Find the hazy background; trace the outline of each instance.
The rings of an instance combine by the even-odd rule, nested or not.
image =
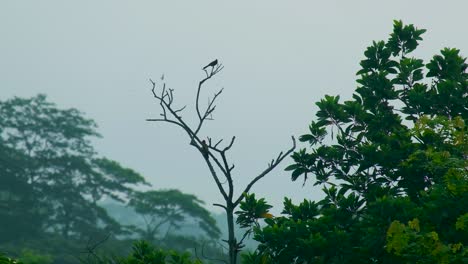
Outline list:
[[[348,98],[356,87],[355,78],[364,49],[374,40],[386,39],[392,28],[392,19],[399,19],[428,30],[416,55],[426,60],[444,47],[458,47],[467,57],[468,43],[468,1],[310,1],[283,0],[217,1],[200,0],[194,1],[126,1],[120,0],[40,1],[0,0],[0,101],[15,96],[30,97],[40,93],[48,94],[49,100],[64,108],[75,107],[97,122],[103,138],[95,142],[100,153],[140,172],[157,188],[176,188],[196,195],[210,204],[221,198],[204,162],[180,129],[165,123],[150,123],[144,119],[159,116],[159,105],[151,98],[149,78],[158,79],[164,73],[169,87],[174,88],[178,106],[193,105],[197,83],[204,75],[202,67],[217,57],[226,67],[206,87],[201,103],[218,88],[225,87],[212,120],[201,133],[217,139],[238,136],[229,158],[236,164],[235,175],[237,190],[243,189],[249,180],[258,174],[279,151],[291,147],[291,134],[297,137],[305,132],[316,111],[315,102],[327,94],[340,94],[342,98]],[[291,182],[289,173],[282,170],[292,162],[288,159],[252,189],[275,206],[274,212],[280,212],[283,196],[292,197],[294,201],[321,198],[320,188],[312,187],[312,181],[302,188],[302,181]],[[195,117],[189,108],[182,116],[190,120]]]

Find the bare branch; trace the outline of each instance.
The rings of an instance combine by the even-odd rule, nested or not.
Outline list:
[[[229,167],[226,156],[225,151],[221,151],[220,154],[222,158],[223,164],[226,169],[226,171],[225,175],[228,182],[229,189],[228,198],[229,196],[229,201],[232,201],[232,199],[234,191],[233,181],[232,178],[231,171],[229,168]]]
[[[96,253],[95,249],[108,240],[111,234],[109,232],[102,240],[98,241],[92,245],[90,245],[92,238],[90,237],[88,241],[84,252],[81,253],[87,253],[88,261],[92,255],[94,258],[100,262],[104,261],[96,254]]]
[[[223,91],[223,88],[216,93],[215,94],[212,100],[209,100],[207,110],[205,111],[204,118],[209,117],[207,116],[214,112],[216,105],[215,107],[214,103],[217,98]]]
[[[213,155],[214,154],[209,151],[208,152],[207,158],[209,157],[213,158],[211,159],[213,160],[224,175],[227,173],[227,168],[224,168],[217,158],[217,157]],[[191,145],[193,145],[203,154],[204,154],[204,150],[199,146],[194,143],[191,143]],[[211,147],[207,144],[208,149],[210,149],[217,150]],[[195,136],[194,136],[198,141],[199,142],[200,142],[198,138]],[[210,159],[206,159],[207,163],[209,160]],[[209,137],[208,140],[211,140]]]
[[[254,184],[265,176],[271,171],[286,157],[291,153],[293,152],[296,147],[296,142],[294,136],[292,136],[293,146],[285,153],[278,156],[276,160],[272,160],[272,163],[262,172],[250,182],[244,190],[243,193],[248,193]],[[243,198],[245,196],[241,195],[240,195],[236,201],[234,203],[234,207],[238,205]]]
[[[187,125],[177,113],[182,109],[177,110],[173,110],[171,106],[173,99],[173,93],[171,88],[168,92],[164,83],[163,85],[161,95],[156,94],[155,90],[156,84],[153,80],[149,79],[153,86],[152,89],[153,96],[160,101],[160,104],[163,111],[163,119],[146,119],[149,121],[163,121],[177,125],[184,129],[188,135],[192,139],[190,144],[194,146],[203,154],[205,152],[201,146],[201,141],[191,129],[189,125]],[[208,158],[210,155],[216,164],[221,170],[225,175],[226,171],[218,160],[210,152],[208,156],[204,156],[213,178],[215,181],[221,193],[226,200],[228,198],[227,194],[224,189],[214,168]],[[176,120],[169,119],[167,115],[168,111]],[[199,86],[199,90],[202,83],[214,75],[210,75],[209,78],[204,79]]]
[[[150,119],[146,119],[146,121],[161,122],[166,122],[170,123],[180,126],[182,125],[172,120],[166,119],[154,119],[148,118]]]
[[[202,250],[201,248],[202,252],[201,253],[203,258],[211,261],[217,261],[222,262],[227,264],[228,262],[226,260],[215,258],[209,257],[204,254],[205,240],[202,244]]]
[[[221,71],[222,67],[223,68],[221,64],[216,65],[218,66],[213,67],[210,73],[205,69],[204,70],[207,76],[200,81],[198,86],[196,100],[196,111],[199,119],[199,123],[197,127],[197,129],[195,129],[195,136],[199,132],[201,128],[204,121],[205,120],[207,120],[209,115],[214,111],[214,102],[216,99],[221,93],[223,89],[222,89],[216,93],[215,94],[214,98],[209,103],[207,110],[202,114],[200,110],[199,103],[200,94],[203,83],[205,82]]]
[[[213,203],[213,206],[217,206],[222,208],[226,210],[227,210],[227,207],[221,204],[215,203]]]
[[[235,136],[233,136],[229,145],[223,149],[224,152],[230,149],[233,145],[235,140]]]
[[[184,107],[183,107],[179,109],[174,111],[176,113],[183,111],[186,107],[185,105]]]
[[[244,247],[243,242],[245,239],[246,238],[251,234],[253,230],[251,229],[250,229],[246,231],[243,235],[241,239],[237,244],[237,247],[240,248]]]
[[[228,198],[228,196],[225,191],[213,166],[209,160],[208,157],[204,156],[205,160],[214,179],[219,189],[225,200],[229,199]],[[220,168],[222,168],[218,161],[213,157],[211,153],[209,153],[213,158]]]
[[[217,147],[223,140],[224,139],[220,139],[214,146],[213,148],[217,148]]]

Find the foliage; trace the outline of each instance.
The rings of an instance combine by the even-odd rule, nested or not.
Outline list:
[[[9,258],[5,256],[1,253],[0,254],[0,264],[23,264],[23,263],[17,260],[10,258]]]
[[[138,230],[146,240],[151,241],[155,240],[160,229],[164,226],[167,234],[171,228],[179,229],[184,221],[188,218],[198,222],[199,227],[212,239],[218,238],[220,234],[220,230],[216,225],[216,221],[203,206],[204,202],[193,195],[183,193],[178,190],[153,190],[151,191],[134,193],[128,205],[133,207],[137,213],[143,216],[146,225],[145,229],[139,228]]]
[[[33,250],[27,249],[23,249],[19,258],[23,264],[49,264],[53,263],[53,257],[50,255],[45,254],[47,255],[40,254]]]
[[[200,264],[202,263],[199,259],[194,260],[188,253],[181,253],[171,250],[167,250],[158,249],[153,246],[145,241],[140,241],[135,243],[133,247],[133,251],[131,255],[119,261],[119,263],[124,264],[164,264],[168,263],[173,264]]]
[[[387,232],[387,251],[399,256],[401,256],[404,261],[410,263],[439,263],[443,264],[448,263],[461,263],[466,262],[468,255],[468,251],[461,242],[450,244],[444,244],[440,239],[438,233],[434,231],[428,232],[421,232],[418,218],[415,218],[406,225],[396,221],[392,222]]]
[[[172,250],[164,250],[156,247],[145,241],[138,241],[133,244],[132,251],[127,257],[102,257],[91,251],[91,257],[86,259],[81,259],[81,263],[88,264],[94,263],[99,264],[113,263],[126,264],[202,264],[201,260],[195,259],[187,252],[183,252],[183,253]],[[0,254],[0,264],[47,264],[51,263],[51,256],[37,254],[36,252],[29,250],[23,250],[20,260],[16,260],[3,256],[5,255]]]
[[[304,175],[304,185],[311,174],[316,178],[315,185],[322,185],[326,197],[318,202],[304,201],[298,205],[293,205],[289,199],[285,199],[283,215],[266,220],[266,227],[254,227],[254,239],[260,242],[257,251],[245,257],[252,263],[345,263],[466,263],[467,234],[465,230],[468,199],[468,173],[467,169],[468,145],[467,125],[468,119],[468,96],[467,65],[457,49],[445,48],[425,65],[422,60],[409,56],[417,47],[424,31],[395,20],[393,32],[388,41],[374,42],[365,52],[358,75],[358,87],[351,100],[340,103],[340,96],[327,96],[318,102],[317,120],[310,124],[308,133],[300,137],[301,142],[309,143],[310,149],[301,149],[293,154],[294,163],[285,169],[292,172],[293,181]]]
[[[255,199],[255,194],[244,194],[245,198],[240,204],[240,211],[235,212],[238,216],[236,220],[237,224],[242,228],[247,228],[253,225],[259,226],[258,219],[263,218],[270,218],[273,216],[267,212],[272,206],[268,205],[263,198],[259,199],[260,200]]]

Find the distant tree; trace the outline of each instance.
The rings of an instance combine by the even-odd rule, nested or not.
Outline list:
[[[237,264],[237,257],[238,253],[243,246],[243,240],[238,241],[234,233],[234,212],[244,198],[244,194],[249,192],[252,186],[274,169],[286,157],[295,149],[295,140],[292,136],[293,146],[285,152],[280,152],[279,155],[268,164],[267,168],[255,176],[246,187],[244,187],[238,195],[234,194],[234,178],[232,173],[234,169],[234,165],[229,162],[227,157],[227,153],[234,144],[235,137],[232,137],[229,143],[225,146],[221,146],[222,140],[214,140],[210,137],[202,136],[201,131],[206,121],[211,120],[216,107],[215,102],[222,92],[222,89],[215,93],[212,99],[209,100],[208,105],[205,110],[200,107],[200,96],[202,88],[206,81],[212,78],[224,68],[216,59],[203,68],[205,75],[198,84],[197,92],[195,102],[196,124],[192,126],[183,119],[182,113],[186,106],[178,108],[174,103],[174,89],[167,88],[163,78],[161,78],[161,85],[151,80],[152,86],[152,94],[158,103],[161,109],[161,117],[148,119],[147,121],[163,122],[175,125],[184,131],[190,140],[190,144],[200,153],[207,166],[214,181],[224,200],[223,204],[219,203],[213,205],[223,208],[226,212],[228,228],[228,238],[226,241],[229,248],[229,262],[232,264]],[[222,184],[227,181],[227,186]],[[159,87],[159,92],[155,89]]]
[[[25,181],[21,179],[25,172],[25,166],[29,161],[28,157],[21,152],[4,145],[0,142],[0,242],[10,241],[18,237],[34,236],[41,232],[41,227],[44,223],[46,219],[45,211],[40,210],[40,201],[35,198],[33,188]]]
[[[121,227],[96,203],[105,197],[121,200],[132,192],[132,186],[146,183],[142,176],[130,169],[124,168],[116,162],[106,158],[98,157],[91,143],[91,139],[99,136],[95,129],[97,125],[91,120],[86,118],[76,109],[59,109],[53,104],[47,101],[43,94],[28,99],[16,98],[0,102],[0,180],[0,240],[18,239],[32,230],[39,232],[57,232],[65,236],[83,237],[99,232],[122,232]]]
[[[260,242],[257,251],[245,256],[246,263],[466,263],[468,259],[467,241],[468,187],[468,137],[467,133],[468,111],[468,96],[467,65],[457,49],[445,48],[428,63],[409,55],[417,47],[424,31],[395,20],[393,31],[388,41],[375,42],[365,51],[358,80],[359,85],[352,99],[340,104],[340,96],[327,96],[318,102],[317,120],[310,124],[308,133],[300,137],[301,142],[310,143],[310,149],[301,149],[293,154],[294,163],[286,168],[292,172],[292,181],[304,175],[304,185],[310,176],[316,177],[315,185],[322,185],[326,197],[318,202],[305,200],[297,206],[285,198],[283,216],[266,218],[264,227],[253,227],[255,240]],[[264,201],[253,199],[242,213],[246,215],[254,215],[255,204],[262,204],[265,212],[269,207]],[[250,223],[261,217],[257,214]]]
[[[144,228],[138,228],[139,232],[145,240],[153,242],[157,240],[164,240],[167,235],[171,233],[172,229],[177,230],[181,228],[182,224],[188,220],[198,222],[199,227],[203,230],[210,239],[215,239],[220,237],[220,231],[213,217],[209,214],[211,213],[203,207],[204,202],[193,195],[183,193],[178,190],[151,190],[153,191],[137,192],[133,195],[128,205],[134,208],[136,212],[142,216],[146,225]]]

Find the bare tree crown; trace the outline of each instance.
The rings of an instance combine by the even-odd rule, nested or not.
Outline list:
[[[174,90],[167,88],[163,76],[161,79],[162,83],[160,85],[150,79],[152,86],[151,90],[154,97],[159,103],[161,109],[160,118],[146,119],[150,121],[166,122],[177,126],[183,129],[187,134],[190,139],[190,144],[196,148],[202,155],[219,190],[225,200],[224,204],[215,203],[214,205],[222,208],[226,211],[228,219],[229,238],[226,242],[229,244],[230,262],[234,264],[238,251],[242,246],[245,235],[240,242],[237,242],[234,236],[233,215],[234,210],[244,198],[244,193],[248,193],[255,183],[264,177],[276,167],[286,157],[292,153],[296,146],[296,142],[294,137],[292,137],[292,147],[284,152],[280,152],[276,158],[272,159],[265,169],[252,179],[237,197],[234,197],[234,186],[232,174],[235,165],[228,162],[226,152],[231,149],[235,141],[234,135],[227,144],[222,144],[223,139],[215,141],[210,137],[203,138],[199,135],[204,123],[208,120],[213,120],[212,115],[216,108],[216,101],[224,89],[220,89],[214,93],[213,97],[208,100],[208,106],[202,110],[199,103],[200,99],[200,94],[204,83],[220,72],[225,67],[215,59],[214,61],[202,68],[206,76],[199,81],[198,86],[195,103],[195,108],[197,116],[197,121],[195,126],[191,126],[182,118],[181,114],[187,106],[178,108],[174,106]],[[228,182],[227,189],[222,182]],[[225,179],[221,180],[218,171]],[[155,90],[159,87],[159,91]]]

